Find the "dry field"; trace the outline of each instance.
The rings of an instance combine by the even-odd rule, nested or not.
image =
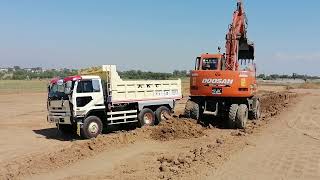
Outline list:
[[[93,140],[80,140],[75,137],[62,135],[52,126],[46,123],[46,82],[40,81],[18,82],[0,81],[0,112],[1,116],[0,125],[0,179],[160,179],[316,179],[320,179],[320,90],[312,88],[296,89],[285,86],[259,85],[260,95],[262,96],[263,116],[260,121],[250,123],[246,131],[225,129],[218,119],[207,126],[202,126],[189,119],[173,118],[158,126],[126,131],[119,131],[103,135]],[[178,103],[176,110],[177,115],[182,113],[187,96],[188,82],[184,80],[185,98]]]

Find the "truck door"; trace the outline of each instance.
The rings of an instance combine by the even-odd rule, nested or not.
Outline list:
[[[97,109],[105,108],[104,103],[103,91],[102,88],[101,79],[84,79],[77,81],[75,84],[73,95],[73,102],[74,106],[75,116],[81,116],[79,117],[85,116],[90,110]]]

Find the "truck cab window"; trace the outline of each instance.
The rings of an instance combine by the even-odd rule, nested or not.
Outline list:
[[[87,93],[96,92],[100,92],[100,84],[99,80],[81,80],[83,81],[79,81],[78,84],[77,89],[77,93]]]
[[[93,92],[100,92],[100,84],[99,80],[94,79],[93,81],[92,79]]]

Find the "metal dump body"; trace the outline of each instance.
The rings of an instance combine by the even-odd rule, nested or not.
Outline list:
[[[159,100],[164,99],[182,99],[181,84],[181,79],[175,80],[136,80],[138,81],[133,80],[127,81],[121,79],[116,70],[116,65],[103,65],[103,71],[106,72],[107,78],[107,84],[106,86],[109,99],[107,100],[113,103],[123,103],[137,101]]]

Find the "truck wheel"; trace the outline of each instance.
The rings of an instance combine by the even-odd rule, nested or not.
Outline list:
[[[88,116],[84,121],[82,129],[81,127],[81,132],[80,132],[82,137],[86,139],[94,138],[98,136],[102,132],[103,126],[102,122],[100,118],[95,116]]]
[[[233,129],[235,128],[236,124],[236,118],[239,107],[239,105],[237,104],[232,104],[230,107],[228,117],[228,128]]]
[[[185,109],[184,116],[187,118],[191,118],[197,120],[199,120],[201,115],[200,110],[199,104],[196,103],[190,100],[188,100],[186,104]]]
[[[256,100],[255,106],[251,112],[250,110],[249,117],[251,120],[257,120],[259,119],[261,115],[260,102],[259,100]]]
[[[157,109],[155,113],[156,119],[157,119],[157,123],[161,123],[159,122],[166,120],[166,116],[171,115],[170,109],[164,106],[162,106],[158,108]]]
[[[138,116],[139,123],[140,127],[145,126],[153,126],[155,123],[155,116],[154,112],[150,109],[149,108],[145,108],[141,110]]]
[[[56,124],[56,125],[60,132],[62,132],[64,134],[73,134],[74,133],[74,129],[72,125],[66,124]]]
[[[237,128],[243,129],[247,126],[246,125],[248,118],[248,110],[247,105],[243,104],[242,103],[239,107],[236,118],[236,122]]]

